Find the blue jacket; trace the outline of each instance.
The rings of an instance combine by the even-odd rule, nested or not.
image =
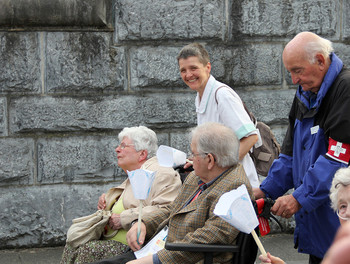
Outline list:
[[[312,93],[303,91],[299,85],[289,115],[289,125],[279,158],[273,164],[265,181],[261,184],[261,188],[267,196],[276,199],[290,189],[294,188],[293,196],[303,207],[295,214],[296,226],[294,236],[295,247],[298,247],[298,251],[322,258],[332,242],[339,225],[338,217],[330,207],[329,191],[334,174],[339,168],[348,166],[325,155],[328,150],[328,142],[330,137],[337,141],[350,144],[350,71],[345,69],[341,60],[333,53],[331,57],[332,62],[320,88],[316,98],[311,100]]]

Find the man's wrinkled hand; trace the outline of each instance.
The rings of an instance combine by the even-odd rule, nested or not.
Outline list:
[[[271,212],[275,215],[280,216],[284,218],[289,218],[293,216],[296,212],[300,210],[301,206],[297,200],[296,200],[292,194],[290,194],[278,198],[275,202],[274,206],[271,208]]]

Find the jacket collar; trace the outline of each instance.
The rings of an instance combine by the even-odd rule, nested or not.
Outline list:
[[[323,99],[342,69],[343,65],[343,62],[337,57],[335,53],[332,52],[330,56],[331,62],[331,64],[324,78],[320,88],[317,94],[316,102],[313,107],[315,107],[317,112],[319,108]],[[297,93],[299,98],[302,100],[305,105],[309,106],[309,100],[311,93],[310,91],[303,91],[301,86],[299,85]]]
[[[158,157],[154,156],[150,158],[143,163],[145,164],[142,164],[141,169],[143,169],[147,170],[149,166],[150,166],[156,162],[158,162],[157,159],[157,158]]]

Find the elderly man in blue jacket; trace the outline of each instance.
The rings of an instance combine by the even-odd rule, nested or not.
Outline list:
[[[296,224],[294,237],[295,245],[300,253],[306,253],[310,255],[309,263],[320,263],[333,240],[340,221],[330,207],[329,190],[334,173],[341,167],[348,166],[350,157],[350,71],[345,68],[342,61],[334,54],[331,42],[311,32],[302,32],[295,36],[286,46],[283,52],[283,63],[291,75],[293,83],[299,85],[289,114],[289,127],[284,141],[279,159],[275,160],[267,177],[259,187],[253,191],[257,199],[266,196],[277,199],[275,205],[270,209],[274,214],[287,218],[295,216]],[[295,188],[292,194],[282,196],[291,188]]]

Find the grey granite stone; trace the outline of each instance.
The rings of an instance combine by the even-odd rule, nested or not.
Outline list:
[[[112,38],[112,33],[90,32],[50,32],[46,34],[46,89],[48,93],[87,93],[96,92],[103,93],[123,90],[125,85],[125,79],[126,70],[124,49],[121,47],[113,47]]]
[[[295,90],[268,90],[264,91],[244,92],[239,92],[242,99],[246,104],[249,110],[255,115],[258,120],[266,123],[270,125],[273,124],[287,124],[288,120],[288,116],[293,100],[295,94]]]
[[[232,85],[232,87],[253,85],[257,86],[272,85],[281,85],[282,81],[281,68],[281,59],[282,49],[281,45],[269,44],[268,45],[262,44],[246,44],[248,45],[243,45],[231,47],[225,47],[221,46],[208,48],[211,57],[212,65],[212,73],[217,79],[227,84]]]
[[[166,90],[172,90],[174,86],[183,86],[179,71],[178,65],[176,57],[181,48],[173,47],[136,47],[130,49],[130,81],[131,89],[136,90],[150,88],[154,89],[154,88]]]
[[[286,124],[284,125],[270,125],[270,127],[277,141],[280,145],[282,148],[283,141],[285,137],[287,131],[288,125]]]
[[[117,165],[115,149],[118,144],[118,140],[116,136],[104,137],[90,137],[52,138],[38,140],[38,182],[43,183],[59,183],[63,182],[67,183],[78,182],[102,182],[106,181],[119,180],[120,176],[123,172]]]
[[[170,127],[174,128],[185,127],[195,124],[194,97],[187,94],[179,94],[175,97],[171,95],[153,94],[154,95],[141,97],[140,96],[104,97],[85,98],[83,97],[76,98],[66,97],[22,97],[11,101],[10,108],[10,133],[38,132],[56,132],[79,131],[91,131],[116,129],[120,129],[126,126],[133,126],[143,124],[152,128],[159,128]]]
[[[249,0],[242,1],[232,1],[232,13],[230,21],[232,25],[232,38],[237,40],[243,36],[247,37],[284,36],[293,36],[302,31],[312,31],[318,34],[330,37],[339,36],[338,28],[340,22],[339,18],[340,0],[330,1],[306,0],[299,1],[285,0],[287,1],[273,0],[269,1]]]
[[[333,46],[335,54],[342,60],[345,66],[349,68],[350,64],[350,45],[341,43],[333,43]]]
[[[120,0],[116,2],[116,21],[115,26],[117,43],[132,40],[138,40],[181,39],[208,38],[222,40],[225,34],[226,24],[225,6],[224,1],[217,0],[179,1],[149,0],[140,1],[126,0]]]
[[[100,195],[114,185],[119,185],[120,181],[113,184],[103,185],[81,185],[71,186],[67,185],[37,186],[31,186],[19,188],[14,188],[0,189],[0,208],[2,208],[0,215],[0,248],[23,247],[35,247],[64,245],[68,228],[72,223],[72,219],[90,214],[96,211],[98,199]]]
[[[169,133],[165,132],[158,132],[158,133],[155,131],[157,135],[158,141],[158,146],[163,145],[169,146],[170,145],[169,140]]]
[[[34,141],[29,138],[0,138],[0,187],[10,185],[14,186],[19,185],[32,184],[34,181],[35,161],[34,158]]]
[[[0,32],[0,93],[25,93],[29,94],[34,93],[39,93],[41,90],[41,76],[40,59],[39,40],[38,33],[18,32]]]
[[[21,28],[36,27],[40,28],[55,27],[69,27],[73,28],[82,27],[91,27],[104,28],[112,27],[110,13],[112,1],[110,0],[91,0],[87,1],[81,0],[76,0],[72,1],[66,0],[28,0],[24,1],[18,0],[1,0],[0,19],[0,27],[7,28]]]
[[[191,153],[190,144],[191,143],[190,138],[190,132],[191,128],[188,129],[182,132],[174,132],[170,134],[171,144],[170,144],[171,146],[180,150],[186,153],[186,154],[190,154]]]

